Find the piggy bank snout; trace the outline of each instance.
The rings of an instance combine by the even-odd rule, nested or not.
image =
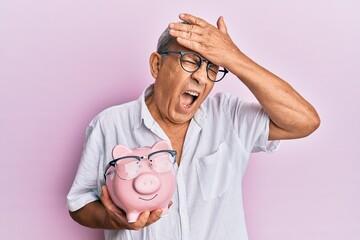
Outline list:
[[[159,190],[161,185],[161,182],[160,178],[153,174],[149,173],[142,173],[144,174],[140,174],[136,179],[135,177],[134,182],[133,184],[136,191],[141,194],[150,194],[154,193]]]

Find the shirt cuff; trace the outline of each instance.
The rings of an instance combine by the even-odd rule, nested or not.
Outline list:
[[[269,128],[270,122],[270,118],[269,120],[268,116],[265,124],[265,128],[263,132],[260,136],[258,142],[257,140],[257,145],[253,148],[252,152],[258,152],[263,151],[261,152],[271,153],[275,152],[279,148],[280,142],[280,140],[269,140],[269,136],[270,126]]]

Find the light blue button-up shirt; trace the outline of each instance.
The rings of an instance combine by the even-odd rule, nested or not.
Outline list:
[[[177,176],[177,189],[172,199],[173,203],[168,214],[155,223],[138,231],[123,230],[121,231],[105,230],[105,239],[110,240],[216,240],[222,239],[231,240],[248,240],[247,236],[242,199],[242,178],[247,166],[250,153],[260,151],[272,152],[278,147],[278,141],[268,141],[269,129],[269,118],[259,104],[243,102],[237,98],[225,93],[219,93],[212,97],[208,97],[200,107],[191,121],[185,139],[180,166],[175,165]],[[93,119],[87,130],[83,153],[73,185],[67,197],[67,204],[70,211],[76,211],[88,203],[99,199],[101,187],[104,183],[104,169],[108,162],[112,160],[111,152],[115,145],[121,144],[131,148],[146,146],[151,146],[160,139],[169,140],[164,132],[152,117],[145,103],[145,99],[153,93],[153,86],[149,86],[138,100],[106,109]]]

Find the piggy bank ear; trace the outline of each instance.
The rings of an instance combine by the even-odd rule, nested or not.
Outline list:
[[[121,145],[118,145],[114,147],[112,153],[113,158],[115,159],[120,157],[125,156],[132,152],[131,149],[130,149],[125,146]]]
[[[172,149],[171,145],[168,141],[162,140],[160,141],[159,141],[152,146],[151,150],[154,151],[164,150],[168,150]]]

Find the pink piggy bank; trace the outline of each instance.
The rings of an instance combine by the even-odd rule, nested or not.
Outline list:
[[[130,149],[122,145],[115,146],[112,153],[114,159],[106,166],[104,175],[107,187],[112,201],[120,208],[126,212],[128,222],[135,222],[141,212],[148,210],[151,211],[160,208],[163,210],[162,217],[168,213],[168,204],[174,193],[176,186],[176,178],[174,168],[176,151],[172,150],[170,144],[166,141],[159,141],[151,147],[138,148]]]

